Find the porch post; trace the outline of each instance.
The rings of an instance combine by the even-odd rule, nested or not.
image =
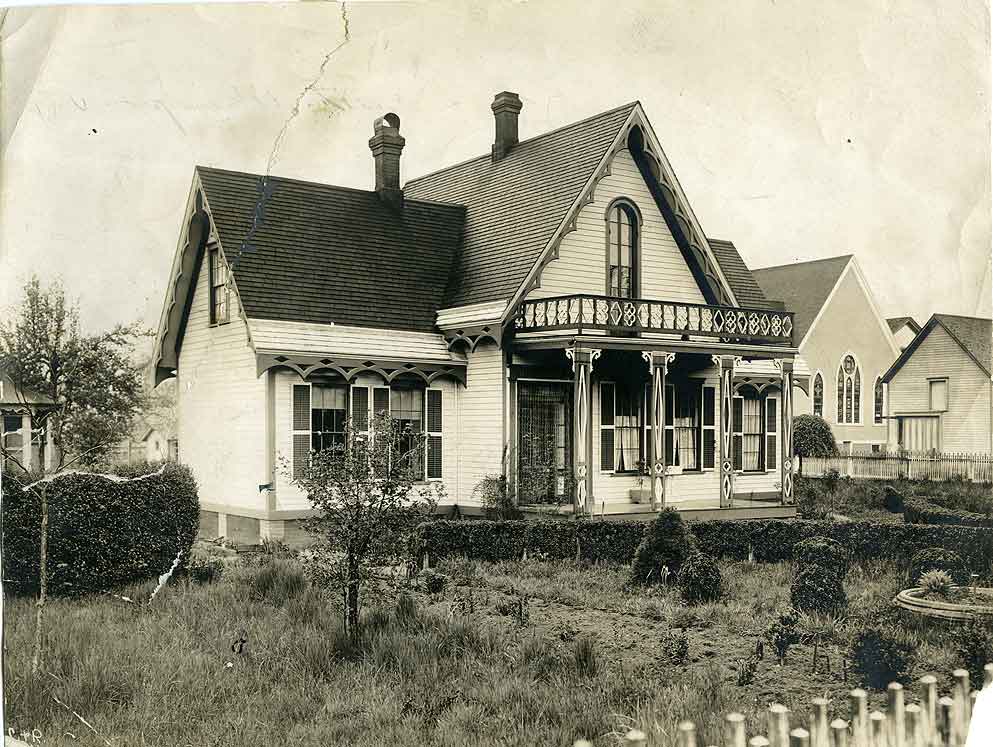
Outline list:
[[[731,508],[733,504],[734,490],[734,471],[732,447],[732,405],[733,379],[735,360],[734,356],[719,356],[713,355],[712,359],[719,372],[720,420],[720,429],[718,461],[720,508]]]
[[[666,457],[664,445],[665,431],[665,388],[668,363],[674,360],[676,354],[660,351],[642,352],[643,358],[650,364],[651,388],[651,399],[649,409],[649,418],[652,434],[649,457],[652,510],[657,511],[665,506],[665,483]]]
[[[571,360],[574,374],[573,403],[573,452],[575,488],[574,495],[574,507],[576,514],[592,512],[593,504],[592,432],[591,411],[592,407],[591,378],[592,363],[601,354],[599,349],[575,347],[565,349],[566,356]]]
[[[793,408],[793,360],[784,359],[779,361],[779,367],[781,371],[781,423],[782,451],[783,459],[781,469],[781,481],[782,501],[783,505],[791,505],[795,502],[793,494],[793,434],[792,430]]]

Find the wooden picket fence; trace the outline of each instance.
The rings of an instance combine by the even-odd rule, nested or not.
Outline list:
[[[964,747],[977,694],[970,690],[969,673],[963,669],[953,672],[955,683],[952,696],[938,697],[937,677],[928,675],[920,679],[923,698],[920,703],[905,703],[904,688],[898,683],[889,684],[886,711],[868,711],[868,693],[861,689],[851,690],[849,697],[850,712],[848,720],[838,718],[829,721],[827,699],[814,698],[810,724],[791,726],[789,709],[777,703],[768,708],[766,734],[747,737],[744,716],[739,713],[727,714],[721,747]],[[684,721],[678,725],[676,746],[681,747],[698,747],[696,728],[692,722]],[[650,742],[646,734],[638,730],[630,730],[623,741],[629,747],[662,747],[660,742]],[[984,687],[993,687],[993,663],[985,665]],[[572,747],[593,747],[587,740],[577,740]]]
[[[993,483],[993,455],[987,454],[915,452],[871,452],[856,451],[827,458],[803,457],[799,466],[800,474],[810,477],[820,477],[835,469],[840,475],[863,479],[893,480],[903,478],[918,480],[941,481],[958,478],[980,483]]]

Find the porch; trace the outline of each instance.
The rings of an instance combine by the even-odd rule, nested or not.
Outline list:
[[[804,386],[807,370],[795,371],[791,313],[783,311],[739,309],[699,305],[575,296],[526,302],[516,318],[512,338],[504,341],[509,350],[509,439],[518,452],[510,462],[509,479],[523,509],[528,515],[612,517],[619,519],[649,519],[664,506],[683,511],[687,518],[766,518],[793,516],[792,386]]]

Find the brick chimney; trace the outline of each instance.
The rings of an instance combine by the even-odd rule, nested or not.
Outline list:
[[[399,209],[403,207],[403,193],[400,187],[400,156],[406,140],[399,134],[400,118],[394,113],[389,113],[374,120],[374,135],[368,142],[375,161],[375,188],[381,199],[392,207]]]
[[[496,162],[505,157],[518,142],[518,115],[522,108],[522,103],[517,93],[505,91],[496,95],[491,106],[495,119],[495,139],[492,149],[492,161]]]

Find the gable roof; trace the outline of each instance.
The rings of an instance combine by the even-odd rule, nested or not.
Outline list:
[[[778,308],[782,304],[770,302],[760,286],[756,281],[753,271],[749,270],[733,243],[726,240],[708,238],[708,242],[716,257],[718,262],[740,305],[747,308]]]
[[[993,369],[993,319],[935,313],[882,377],[882,381],[888,383],[902,367],[935,328],[941,326],[949,335],[986,375],[990,376]]]
[[[915,335],[921,331],[921,327],[912,316],[902,316],[900,317],[889,318],[886,320],[891,330],[894,334],[905,326],[909,326]]]
[[[405,196],[460,204],[466,207],[465,229],[459,264],[453,271],[444,305],[450,307],[512,297],[518,289],[636,106],[634,102],[518,143],[505,157],[493,163],[490,153],[409,181],[404,186]]]
[[[402,329],[429,332],[434,330],[435,313],[441,304],[450,270],[458,249],[465,213],[462,206],[406,198],[402,210],[393,210],[374,192],[275,177],[266,180],[272,196],[261,198],[260,175],[197,166],[196,170],[221,247],[232,266],[236,287],[247,318],[253,318]],[[263,214],[253,235],[249,235],[259,200],[264,200]],[[256,248],[242,252],[245,241]]]
[[[784,302],[786,308],[794,313],[794,338],[799,346],[851,260],[853,255],[842,256],[752,270],[752,275],[768,299]]]

